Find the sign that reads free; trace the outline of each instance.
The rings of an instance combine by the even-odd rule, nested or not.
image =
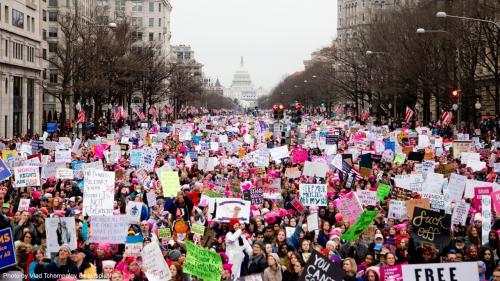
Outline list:
[[[434,280],[437,281],[479,281],[478,267],[476,262],[463,262],[459,263],[436,263],[422,264],[404,265],[402,266],[403,280],[424,281]]]

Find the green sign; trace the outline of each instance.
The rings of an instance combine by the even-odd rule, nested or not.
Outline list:
[[[199,234],[199,235],[203,236],[205,231],[205,226],[197,224],[193,224],[191,228],[191,232],[195,234]]]
[[[383,183],[379,183],[378,186],[376,193],[376,195],[380,200],[382,202],[384,201],[386,197],[390,194],[391,189],[389,185]]]
[[[405,161],[405,156],[404,154],[400,154],[398,153],[395,158],[393,162],[395,163],[393,164],[403,164]]]
[[[163,192],[163,196],[166,197],[175,197],[180,190],[180,182],[179,178],[178,173],[177,171],[161,171],[160,174],[160,181],[162,186]]]
[[[159,239],[168,238],[172,236],[171,229],[169,228],[158,228],[158,237]]]
[[[208,190],[210,191],[206,191],[205,195],[211,198],[220,198],[224,197],[219,193],[214,191]]]
[[[341,238],[349,241],[357,239],[369,226],[376,216],[378,215],[379,211],[377,210],[365,210],[360,216],[357,220],[355,224],[350,227],[342,236]]]
[[[192,275],[204,280],[209,281],[220,281],[221,277],[222,267],[222,260],[220,255],[207,249],[202,248],[197,246],[191,242],[185,241],[187,253],[183,269],[184,273]]]

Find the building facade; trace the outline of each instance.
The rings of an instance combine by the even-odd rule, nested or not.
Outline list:
[[[242,107],[247,108],[251,108],[258,105],[257,104],[258,97],[266,94],[266,90],[262,87],[256,88],[253,84],[249,72],[245,69],[243,57],[241,57],[240,66],[234,73],[232,83],[230,87],[224,89],[224,96],[238,102]]]
[[[172,45],[171,50],[171,55],[170,61],[179,64],[188,69],[191,75],[201,78],[203,73],[202,69],[204,64],[197,62],[195,58],[194,51],[190,45],[184,45]]]
[[[40,27],[41,6],[44,0],[0,0],[0,7],[0,124],[0,137],[5,138],[27,134],[41,134],[42,112],[42,91],[39,85],[43,68],[42,50],[41,45],[43,38]]]

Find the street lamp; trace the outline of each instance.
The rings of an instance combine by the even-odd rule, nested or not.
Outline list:
[[[448,31],[442,30],[427,30],[423,28],[417,28],[416,32],[417,34],[434,33],[449,33]]]
[[[111,114],[112,104],[110,103],[108,103],[108,129],[111,134]]]
[[[108,25],[109,28],[113,29],[117,28],[117,24],[114,22],[110,22]]]
[[[500,25],[494,21],[476,18],[465,17],[461,16],[450,15],[445,12],[441,11],[439,11],[436,13],[436,17],[439,18],[453,18],[465,20],[481,22],[495,25],[498,28],[496,29],[500,29]]]
[[[366,53],[366,55],[370,56],[372,55],[381,54],[385,54],[385,52],[376,52],[369,50],[367,50]]]
[[[390,109],[392,109],[392,104],[390,102],[388,105],[389,110]]]
[[[453,110],[456,111],[458,110],[458,105],[457,104],[453,104],[452,107]]]
[[[475,108],[478,110],[480,110],[482,106],[479,100],[479,98],[478,98],[475,104]]]

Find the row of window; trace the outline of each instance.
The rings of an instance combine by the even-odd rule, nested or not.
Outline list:
[[[11,55],[12,58],[18,60],[24,60],[24,59],[26,55],[26,61],[29,62],[34,63],[35,61],[35,47],[16,42],[10,42],[9,40],[5,39],[3,41],[3,56],[8,58]]]
[[[15,9],[10,9],[10,7],[6,5],[3,5],[3,19],[5,23],[9,24],[9,23],[16,27],[23,29],[24,29],[25,25],[25,21],[26,23],[27,31],[30,32],[35,33],[36,28],[35,23],[35,18],[31,16],[28,15],[25,20],[25,14],[22,12]],[[2,20],[2,5],[0,5],[0,20]]]
[[[149,4],[149,12],[161,12],[163,4],[160,2],[156,2],[150,1]],[[144,4],[142,0],[134,1],[132,1],[132,11],[138,12],[142,12],[144,10],[143,6]],[[125,0],[115,0],[115,9],[118,10],[125,10]],[[98,4],[100,7],[104,7],[109,6],[109,0],[98,0]],[[157,7],[156,11],[155,7]]]

